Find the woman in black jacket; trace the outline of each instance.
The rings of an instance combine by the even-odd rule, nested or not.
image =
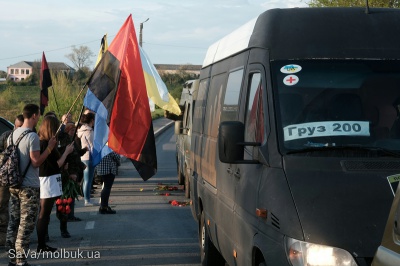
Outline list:
[[[55,136],[59,127],[60,123],[56,117],[52,116],[45,116],[40,126],[39,132],[41,153],[48,151],[49,155],[39,168],[40,190],[40,211],[37,223],[37,228],[38,244],[37,251],[48,251],[53,252],[57,250],[57,248],[53,248],[45,244],[46,234],[52,208],[56,199],[62,195],[62,190],[61,169],[64,165],[67,156],[72,152],[74,148],[73,144],[66,146],[64,153],[61,155],[56,148],[52,150],[47,148],[49,140],[54,136]],[[66,221],[65,223],[65,231],[66,229]]]

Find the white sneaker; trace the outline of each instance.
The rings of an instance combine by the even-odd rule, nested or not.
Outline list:
[[[99,204],[93,202],[85,201],[85,206],[99,206]]]

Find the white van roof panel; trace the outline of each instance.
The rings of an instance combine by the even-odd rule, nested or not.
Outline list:
[[[250,38],[252,34],[257,19],[256,17],[242,26],[210,46],[207,51],[205,58],[203,62],[203,67],[207,66],[213,63],[230,56],[247,48],[248,48]]]

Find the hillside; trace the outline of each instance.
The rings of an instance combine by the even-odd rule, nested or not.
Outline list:
[[[29,103],[34,103],[39,105],[40,101],[40,89],[38,85],[34,86],[30,86],[20,83],[6,82],[8,83],[0,83],[0,115],[12,122],[15,120],[16,115],[20,114],[24,106]],[[77,98],[81,90],[81,86],[76,84],[79,82],[69,80],[62,75],[52,75],[53,86],[49,88],[49,105],[44,112],[53,111],[60,117],[69,110],[72,105]],[[186,80],[196,78],[188,74],[169,74],[161,75],[161,77],[165,83],[171,95],[179,102],[183,84]],[[71,112],[74,122],[78,119],[81,110],[86,89],[81,94]],[[163,110],[157,109],[152,114],[153,119],[158,117],[163,116]]]

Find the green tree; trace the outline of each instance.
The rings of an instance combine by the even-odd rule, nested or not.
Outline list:
[[[74,73],[73,78],[73,82],[80,86],[82,86],[87,82],[89,78],[92,73],[92,72],[89,68],[85,67],[83,67]]]
[[[76,46],[72,46],[72,53],[66,55],[66,56],[75,66],[77,70],[79,70],[85,67],[88,68],[92,65],[92,61],[89,59],[94,55],[93,52],[86,46],[80,46],[78,49]]]
[[[187,72],[184,68],[180,68],[176,73],[161,72],[160,75],[161,79],[163,80],[166,85],[169,92],[174,99],[178,102],[180,101],[181,93],[182,93],[183,85],[187,80],[196,79],[198,78],[198,75],[191,73]]]
[[[40,86],[40,76],[35,72],[34,72],[29,76],[28,76],[26,80],[25,80],[27,85],[32,86]]]
[[[307,4],[311,7],[366,7],[366,0],[310,0]],[[378,7],[395,8],[399,8],[400,6],[400,0],[370,0],[368,1],[369,7]]]

